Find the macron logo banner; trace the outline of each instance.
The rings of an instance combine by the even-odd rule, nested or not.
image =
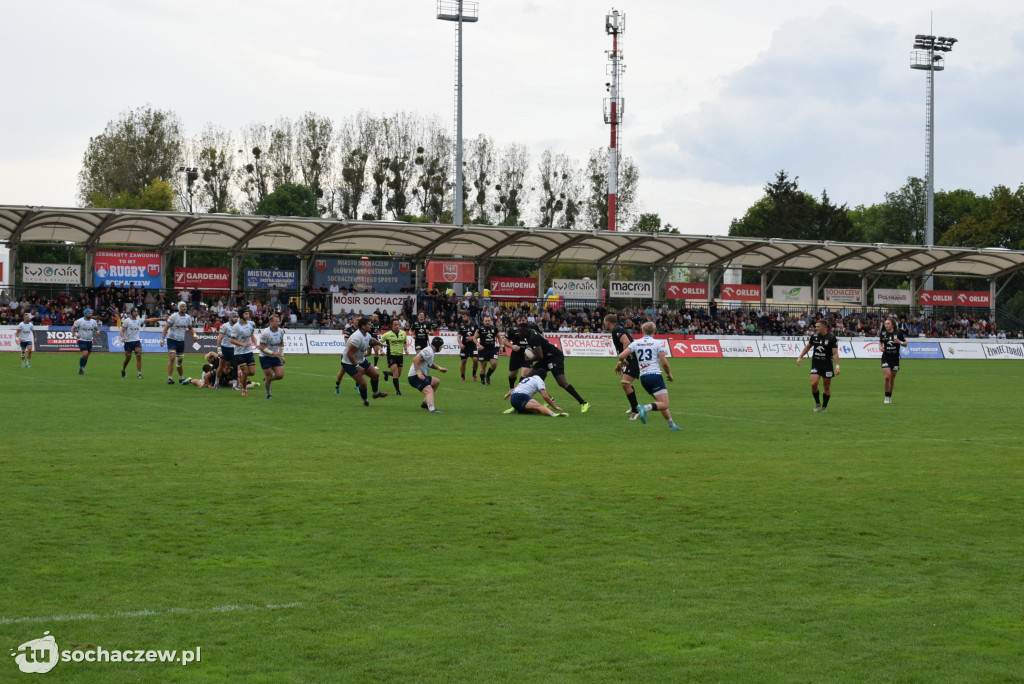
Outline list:
[[[650,281],[616,281],[614,280],[610,282],[609,293],[609,297],[614,298],[625,298],[630,299],[649,298],[653,298],[653,283]]]

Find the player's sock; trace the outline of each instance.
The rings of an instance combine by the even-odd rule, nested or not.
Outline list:
[[[885,392],[885,397],[887,398],[891,398],[892,394],[892,392]]]
[[[823,408],[827,408],[830,398],[831,394],[824,394],[823,399]]]
[[[377,394],[379,391],[379,380],[374,378],[371,378],[371,386],[374,394]]]
[[[489,379],[492,375],[494,371],[494,369],[492,368],[487,371],[486,376]]]
[[[638,409],[638,404],[635,392],[632,392],[626,395],[630,405],[632,413],[636,413]]]
[[[819,392],[816,391],[812,391],[812,395],[814,398],[816,406],[817,405],[821,403],[820,400],[820,396]]]
[[[514,389],[515,385],[515,377],[510,375],[509,380],[509,385],[510,389]]]
[[[564,389],[575,399],[577,400],[580,405],[587,403],[585,401],[578,393],[570,383]]]
[[[393,383],[396,393],[400,391],[400,386],[398,377],[397,376],[392,378],[393,382]]]
[[[433,411],[435,410],[435,406],[434,402],[430,402],[426,404],[429,411]]]
[[[646,404],[644,407],[646,411],[652,412],[658,410],[658,404],[656,403],[649,403],[651,404]]]
[[[86,363],[86,359],[82,357],[80,357],[79,362],[80,369],[84,368]]]
[[[368,401],[367,391],[365,386],[359,386],[358,389],[360,395],[364,403]]]

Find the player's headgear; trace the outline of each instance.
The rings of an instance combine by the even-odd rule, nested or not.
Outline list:
[[[83,313],[84,315],[88,315],[93,313],[93,310],[90,308],[86,308]]]
[[[179,301],[177,305],[178,308],[187,308],[188,304],[184,301]]]
[[[443,348],[444,343],[444,339],[439,336],[435,336],[431,341],[431,346],[437,349]]]
[[[229,312],[228,317],[231,318],[238,317],[239,315],[238,311],[234,310],[233,310]]]

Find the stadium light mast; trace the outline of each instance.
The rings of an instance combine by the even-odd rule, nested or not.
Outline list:
[[[609,95],[604,101],[604,121],[611,126],[610,142],[608,159],[609,163],[608,174],[608,230],[616,231],[618,150],[618,127],[624,112],[624,101],[619,95],[619,79],[623,71],[620,36],[625,30],[625,15],[614,9],[606,17],[606,33],[612,36],[612,49],[606,53],[610,63],[607,67],[611,80],[606,85]]]
[[[927,72],[926,100],[926,190],[925,245],[934,245],[934,78],[935,72],[944,70],[944,58],[942,53],[950,52],[957,41],[955,38],[921,34],[916,34],[914,42],[910,66],[914,70],[923,70]],[[924,284],[924,289],[933,289],[933,276],[929,273]]]
[[[463,216],[463,142],[462,99],[463,85],[462,78],[463,46],[462,27],[464,22],[478,22],[478,3],[470,0],[437,0],[437,20],[456,22],[456,75],[455,86],[456,166],[454,224],[460,226],[464,225]]]

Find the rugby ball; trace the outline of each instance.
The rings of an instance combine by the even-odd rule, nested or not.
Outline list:
[[[532,347],[526,347],[524,351],[524,357],[527,362],[532,362],[536,359],[536,355]]]

